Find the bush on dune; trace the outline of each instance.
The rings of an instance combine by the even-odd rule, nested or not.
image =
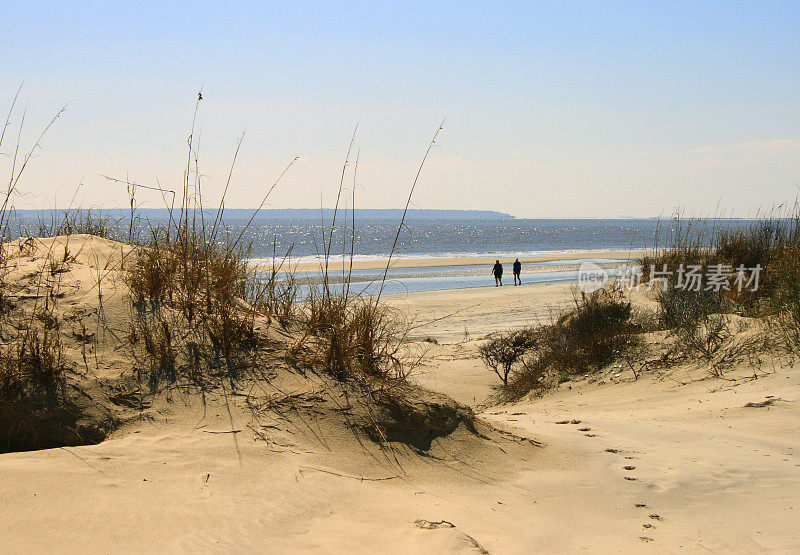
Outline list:
[[[700,226],[683,222],[677,216],[672,222],[673,231],[666,241],[667,245],[642,258],[641,264],[644,275],[648,276],[653,266],[658,272],[664,268],[672,275],[677,275],[680,267],[698,266],[702,275],[713,265],[722,265],[729,268],[729,285],[721,290],[730,310],[758,313],[759,301],[770,301],[781,286],[780,272],[770,268],[774,263],[783,260],[786,254],[800,247],[800,206],[795,205],[791,212],[776,213],[766,218],[755,220],[748,225],[734,228],[716,228],[707,223]],[[753,277],[750,270],[756,267],[760,268],[758,288],[746,287],[741,290],[733,283],[739,267],[746,269],[745,278]],[[702,287],[698,293],[703,293],[706,288]]]
[[[602,289],[587,295],[583,294],[575,299],[575,307],[561,315],[553,324],[511,332],[494,339],[480,348],[481,355],[486,365],[498,374],[503,381],[502,396],[506,400],[519,398],[532,391],[537,391],[551,387],[573,375],[598,370],[622,358],[640,342],[636,332],[641,331],[633,320],[631,303],[616,290]]]
[[[507,387],[509,376],[514,366],[522,362],[524,356],[537,344],[538,336],[534,329],[524,329],[502,335],[480,346],[479,353],[485,365],[495,372]]]

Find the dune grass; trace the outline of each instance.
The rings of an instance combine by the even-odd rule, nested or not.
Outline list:
[[[791,208],[777,210],[767,216],[735,229],[716,229],[709,224],[694,232],[677,217],[673,222],[673,243],[641,260],[642,268],[645,277],[654,268],[658,270],[666,269],[671,276],[656,289],[663,326],[673,330],[696,346],[699,335],[715,343],[732,333],[723,319],[715,316],[721,314],[736,314],[760,319],[769,331],[769,338],[787,350],[796,351],[800,348],[800,268],[797,261],[800,250],[800,207],[796,202]],[[718,288],[712,288],[704,282],[699,288],[679,288],[679,269],[697,266],[700,274],[706,274],[711,270],[723,268],[724,284]]]
[[[121,238],[118,229],[120,222],[103,214],[101,210],[92,210],[72,209],[74,210],[50,211],[48,216],[40,216],[36,222],[33,229],[27,229],[19,235],[34,236],[40,238],[84,234],[113,239]]]

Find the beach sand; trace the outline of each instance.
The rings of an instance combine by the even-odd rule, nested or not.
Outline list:
[[[425,355],[412,380],[475,407],[480,419],[505,431],[483,438],[461,433],[437,442],[427,456],[404,447],[384,451],[335,425],[324,415],[299,418],[290,414],[256,426],[242,399],[210,395],[204,406],[197,397],[176,391],[167,398],[159,398],[143,418],[132,420],[101,444],[0,455],[0,547],[4,552],[89,551],[411,552],[479,552],[502,553],[553,552],[797,551],[800,547],[800,371],[789,363],[763,366],[756,379],[752,368],[733,368],[724,379],[711,379],[704,368],[682,368],[634,377],[619,369],[565,383],[556,392],[499,407],[486,404],[498,379],[477,359],[477,349],[485,335],[548,320],[552,311],[572,303],[572,287],[564,284],[493,287],[391,296],[386,301],[413,319],[412,346]],[[767,399],[775,401],[759,409],[743,405]]]

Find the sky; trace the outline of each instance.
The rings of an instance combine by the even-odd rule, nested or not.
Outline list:
[[[308,208],[334,205],[350,139],[356,127],[357,175],[351,159],[345,180],[347,199],[354,184],[356,208],[402,208],[421,161],[440,122],[447,118],[421,173],[410,206],[417,208],[498,210],[519,217],[647,217],[668,215],[678,209],[689,215],[751,216],[795,200],[800,190],[800,2],[514,2],[292,3],[154,2],[44,3],[4,2],[0,19],[0,110],[4,115],[21,83],[22,90],[0,151],[0,176],[7,180],[23,114],[20,149],[30,148],[51,117],[66,105],[26,168],[13,202],[17,208],[126,207],[126,187],[103,176],[180,190],[187,161],[187,148],[198,91],[202,89],[194,135],[204,203],[215,207],[224,189],[239,139],[243,136],[225,203],[232,208],[256,207],[288,163],[299,157],[272,192],[266,206]],[[160,194],[140,188],[135,199],[140,207],[164,207]]]

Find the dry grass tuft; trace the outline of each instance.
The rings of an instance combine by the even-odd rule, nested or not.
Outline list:
[[[58,328],[51,325],[41,325],[42,330],[34,323],[33,326],[22,329],[0,350],[0,397],[6,402],[26,402],[53,407],[65,391],[64,360]],[[49,316],[45,321],[51,320],[53,316]]]
[[[153,391],[163,381],[173,383],[185,377],[198,385],[207,383],[212,375],[222,374],[231,380],[238,378],[247,366],[247,356],[259,345],[256,330],[257,310],[242,300],[249,291],[253,291],[254,272],[247,265],[248,249],[226,243],[207,240],[201,233],[184,229],[171,236],[168,232],[155,231],[149,244],[138,248],[135,261],[126,266],[126,279],[134,305],[132,339],[144,346],[145,364],[143,371]]]
[[[40,423],[44,422],[52,435],[54,428],[63,428],[59,435],[64,436],[69,434],[69,418],[63,420],[64,411],[69,417],[71,404],[67,395],[66,369],[59,329],[53,314],[42,311],[35,315],[16,314],[4,320],[4,337],[8,332],[12,320],[22,326],[3,338],[4,342],[0,347],[0,452],[21,450],[49,446],[47,434],[43,433]]]
[[[368,297],[350,297],[344,294],[320,294],[312,293],[307,301],[301,322],[304,331],[299,342],[291,351],[303,354],[300,359],[306,365],[321,369],[339,380],[403,380],[405,376],[399,353],[406,331],[398,313]]]

